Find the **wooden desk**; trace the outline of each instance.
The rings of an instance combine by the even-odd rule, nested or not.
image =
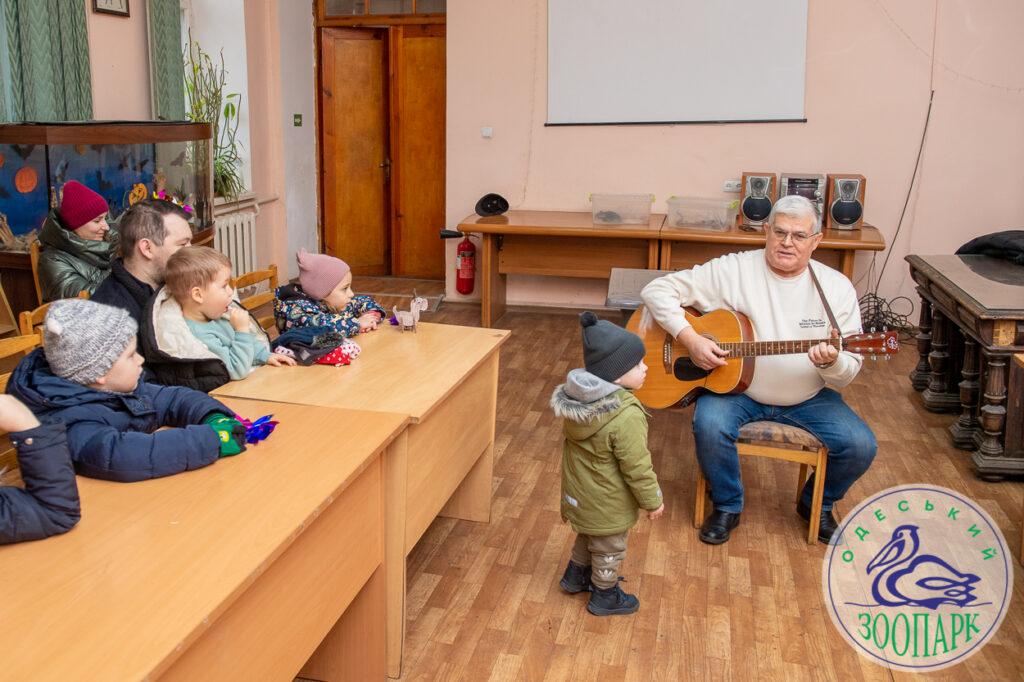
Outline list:
[[[922,300],[918,340],[919,362],[910,375],[914,388],[922,392],[923,405],[930,411],[960,413],[957,421],[949,427],[952,443],[959,448],[973,451],[972,460],[979,476],[987,480],[1000,480],[1004,475],[1024,473],[1024,449],[1019,443],[1024,415],[1020,409],[1007,410],[1008,376],[1012,354],[1024,352],[1024,268],[1008,261],[979,255],[948,255],[928,256],[908,255],[906,259]]]
[[[224,459],[207,468],[157,480],[127,484],[79,478],[83,517],[71,532],[41,541],[0,548],[0,609],[3,625],[3,678],[24,680],[253,679],[290,679],[300,672],[315,679],[381,680],[384,666],[383,491],[382,453],[401,439],[407,419],[399,415],[270,404],[228,399],[229,406],[252,418],[271,412],[282,421],[269,440],[236,457]]]
[[[245,380],[230,383],[216,390],[215,394],[300,404],[364,409],[408,415],[411,422],[405,433],[388,452],[385,462],[386,530],[385,562],[388,600],[387,651],[389,676],[400,675],[405,618],[404,611],[406,557],[437,515],[482,522],[489,522],[491,492],[499,348],[511,332],[506,331],[421,323],[417,332],[402,332],[388,324],[377,331],[357,337],[363,353],[348,367],[260,367]],[[323,426],[344,446],[348,431],[331,424]]]
[[[508,274],[518,274],[589,278],[609,278],[612,267],[635,268],[656,268],[658,263],[659,237],[664,214],[651,214],[648,225],[594,225],[591,212],[541,211],[512,210],[501,216],[483,217],[474,214],[463,220],[457,228],[463,232],[483,233],[483,243],[480,266],[482,305],[482,326],[490,327],[506,312],[506,282]]]
[[[727,253],[763,248],[765,243],[764,231],[750,232],[741,230],[734,226],[722,232],[692,228],[664,226],[660,234],[661,244],[660,269],[677,271],[691,268]],[[824,238],[814,253],[815,259],[838,270],[852,280],[857,250],[880,251],[885,250],[885,239],[874,226],[866,225],[862,229],[853,231],[823,229]],[[679,243],[685,243],[684,249]]]

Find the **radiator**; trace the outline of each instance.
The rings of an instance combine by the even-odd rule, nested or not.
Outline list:
[[[215,217],[214,248],[228,256],[232,263],[232,276],[236,277],[247,272],[256,270],[255,237],[256,211],[248,210],[229,213]]]

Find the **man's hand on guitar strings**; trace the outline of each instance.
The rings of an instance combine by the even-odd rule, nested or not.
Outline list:
[[[808,354],[809,358],[814,365],[821,369],[826,369],[834,364],[838,356],[839,351],[836,347],[825,342],[821,342],[809,350]],[[839,334],[837,330],[831,329],[831,338],[838,338]]]
[[[723,358],[728,355],[728,351],[722,349],[713,341],[699,334],[690,326],[680,332],[678,339],[688,350],[692,362],[702,369],[709,371],[727,364]]]

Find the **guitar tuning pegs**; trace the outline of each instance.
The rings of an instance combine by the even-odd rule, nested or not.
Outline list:
[[[869,331],[872,333],[874,333],[876,332],[876,328],[873,326],[872,326]]]

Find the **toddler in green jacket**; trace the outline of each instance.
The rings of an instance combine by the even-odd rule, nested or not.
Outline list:
[[[645,347],[638,336],[587,311],[580,316],[585,369],[574,369],[552,395],[551,406],[557,416],[564,418],[564,441],[562,461],[561,515],[578,534],[560,586],[569,593],[590,592],[587,610],[594,615],[632,614],[640,607],[638,597],[621,591],[619,568],[625,556],[628,531],[635,525],[641,508],[647,511],[649,519],[658,519],[664,512],[662,494],[647,445],[647,413],[631,391],[642,387],[646,374]]]

